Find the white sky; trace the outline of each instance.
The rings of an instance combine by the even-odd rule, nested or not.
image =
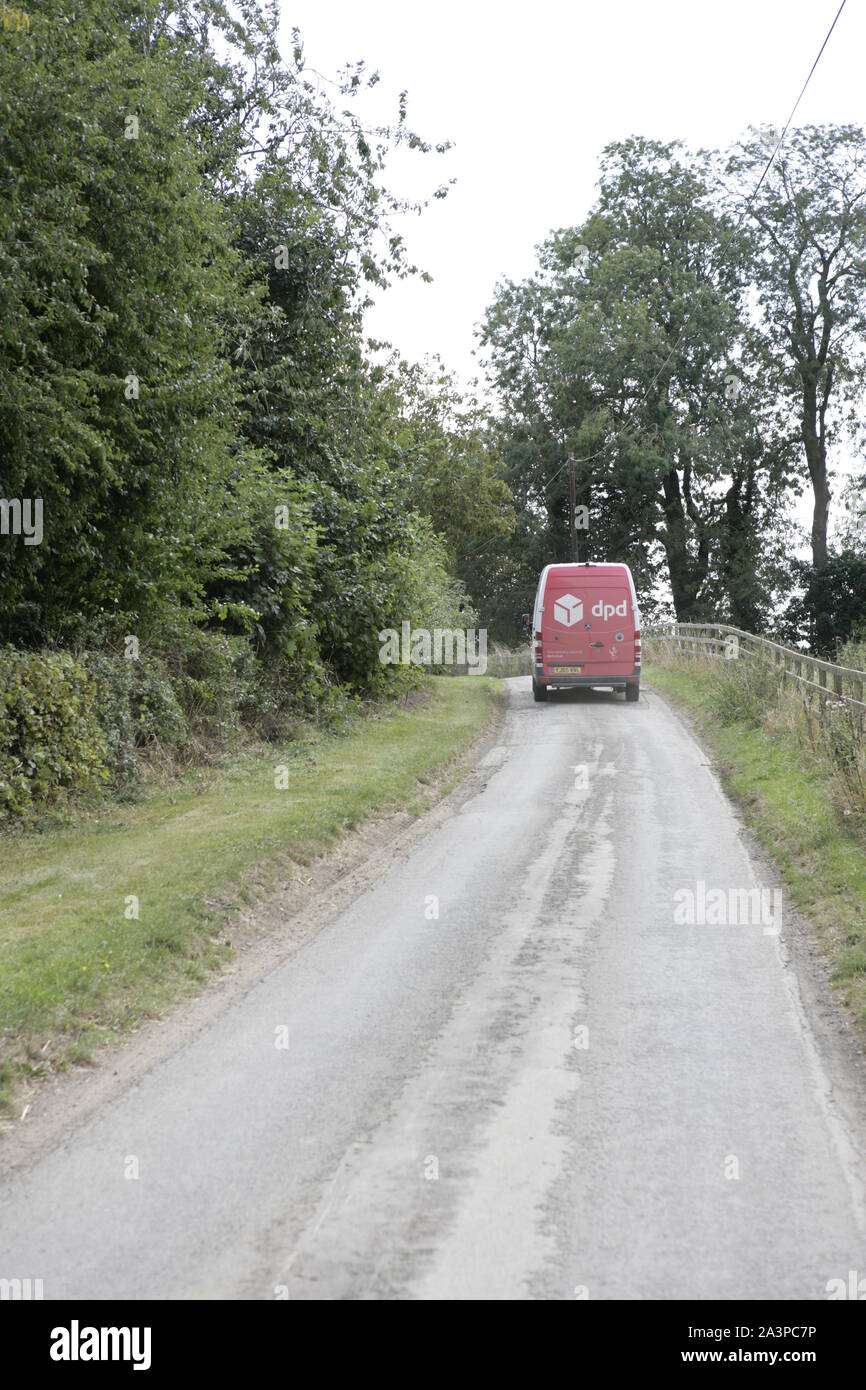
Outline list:
[[[388,0],[282,0],[284,52],[289,52],[292,26],[300,28],[309,64],[330,77],[346,62],[362,58],[381,74],[376,111],[393,116],[399,90],[409,91],[409,124],[428,140],[452,139],[455,147],[445,155],[398,155],[387,182],[395,192],[416,197],[450,178],[458,180],[444,200],[436,201],[420,216],[401,219],[411,257],[434,276],[434,283],[402,282],[387,290],[368,317],[368,332],[389,340],[410,360],[435,352],[466,381],[477,372],[474,333],[500,276],[520,279],[534,270],[535,247],[553,228],[581,222],[595,199],[599,155],[604,145],[634,133],[660,139],[683,138],[689,146],[723,147],[755,123],[785,124],[841,0],[728,0],[723,6],[685,0],[578,0],[574,3],[443,0],[435,7]],[[848,0],[797,114],[796,124],[864,122],[864,58],[866,54],[866,0]]]

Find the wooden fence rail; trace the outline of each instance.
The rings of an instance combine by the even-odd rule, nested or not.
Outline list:
[[[724,624],[668,623],[646,630],[644,635],[648,643],[665,643],[682,652],[715,656],[730,660],[745,656],[762,661],[778,669],[781,679],[791,679],[808,694],[839,702],[861,713],[866,710],[866,672],[845,667],[810,656],[798,650]]]

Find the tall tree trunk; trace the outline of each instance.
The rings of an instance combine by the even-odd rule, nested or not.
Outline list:
[[[665,548],[673,599],[677,620],[682,622],[697,621],[701,615],[697,611],[697,597],[707,575],[709,547],[706,529],[691,498],[690,485],[690,468],[685,465],[682,490],[677,468],[670,469],[662,478],[665,527],[662,539]],[[688,520],[692,521],[696,528],[698,539],[697,557],[693,560],[688,547]]]
[[[813,491],[813,517],[811,538],[813,567],[816,572],[825,570],[828,560],[828,546],[827,539],[830,493],[827,474],[827,465],[825,419],[833,372],[827,369],[820,398],[816,383],[810,376],[803,381],[803,413],[801,429]],[[824,654],[831,653],[835,644],[835,635],[832,615],[822,608],[815,608],[813,614],[815,648]]]
[[[811,536],[813,568],[820,570],[826,566],[828,558],[827,536],[830,494],[827,475],[826,443],[824,423],[824,411],[819,408],[816,384],[806,380],[803,387],[803,411],[801,429],[813,491],[813,516]]]
[[[755,575],[755,551],[756,541],[753,519],[755,495],[755,465],[749,458],[742,468],[735,468],[731,485],[725,495],[724,523],[720,543],[721,567],[733,625],[752,633],[760,630],[760,615],[756,600],[761,589]]]

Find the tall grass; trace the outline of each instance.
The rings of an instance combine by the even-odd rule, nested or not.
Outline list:
[[[488,647],[486,670],[464,663],[456,662],[438,667],[427,668],[431,673],[455,676],[461,676],[485,674],[496,679],[531,675],[529,643],[517,648],[510,648],[506,645],[494,642]]]
[[[648,664],[684,673],[697,670],[710,677],[707,697],[714,714],[723,725],[742,724],[788,740],[812,762],[818,765],[830,783],[837,808],[846,819],[854,819],[866,826],[866,713],[827,692],[813,691],[785,679],[779,667],[741,652],[736,660],[682,653],[669,643],[657,638],[649,640]],[[839,663],[857,669],[866,669],[866,642],[851,642],[839,653]]]
[[[488,674],[495,677],[503,678],[530,675],[530,652],[529,643],[525,642],[520,648],[512,649],[500,643],[493,643],[488,653]]]

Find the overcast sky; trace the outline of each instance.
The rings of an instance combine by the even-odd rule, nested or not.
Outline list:
[[[413,197],[452,177],[456,182],[446,198],[400,223],[413,259],[433,275],[433,283],[401,282],[386,292],[367,319],[370,333],[389,339],[410,360],[435,352],[466,381],[478,368],[472,354],[475,328],[489,303],[498,277],[521,278],[533,271],[535,246],[554,228],[581,222],[595,199],[599,154],[606,143],[635,134],[661,139],[682,138],[691,146],[724,147],[753,124],[784,125],[839,6],[839,0],[727,0],[724,5],[668,0],[573,3],[448,0],[426,7],[386,0],[282,0],[284,51],[289,52],[293,25],[302,31],[308,63],[330,77],[346,62],[362,58],[381,73],[377,111],[393,115],[399,90],[409,91],[409,123],[428,139],[455,142],[446,155],[400,156],[393,164],[388,184],[398,193]],[[797,114],[796,124],[863,122],[865,97],[866,0],[848,0]]]

